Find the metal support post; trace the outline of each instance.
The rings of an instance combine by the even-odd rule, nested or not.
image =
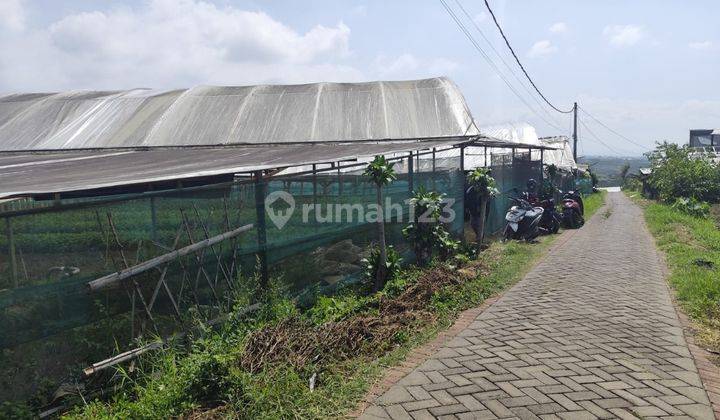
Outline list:
[[[260,266],[261,285],[263,288],[267,287],[269,281],[267,257],[267,248],[266,221],[265,207],[266,187],[261,171],[255,171],[255,200],[257,223],[258,258]]]
[[[14,239],[14,235],[10,217],[5,218],[6,226],[6,230],[8,249],[10,260],[11,270],[11,274],[13,282],[13,285],[16,289],[18,286],[18,272],[16,256],[16,248]]]
[[[409,151],[408,162],[408,190],[411,195],[413,194],[414,186],[414,181],[413,176],[414,168],[413,153]]]

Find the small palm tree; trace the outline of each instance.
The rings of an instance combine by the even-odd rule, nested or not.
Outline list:
[[[387,269],[387,251],[385,238],[384,221],[384,211],[382,205],[382,188],[396,179],[396,174],[394,170],[394,164],[386,160],[384,156],[378,155],[369,163],[364,172],[365,176],[369,177],[372,182],[376,185],[377,193],[378,216],[377,220],[379,249],[380,253],[375,280],[375,291],[381,290],[384,285]]]
[[[484,239],[484,235],[487,205],[489,198],[498,194],[495,180],[491,175],[490,169],[486,168],[477,168],[469,173],[467,178],[469,186],[468,191],[471,201],[470,211],[471,217],[471,224],[476,236],[476,246],[479,251]]]
[[[626,179],[627,179],[630,168],[630,163],[626,163],[621,167],[620,172],[620,180],[622,185],[620,186],[624,186]]]

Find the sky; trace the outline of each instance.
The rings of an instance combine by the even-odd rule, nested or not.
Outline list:
[[[493,64],[477,51],[445,10],[440,0],[278,0],[256,1],[234,0],[0,0],[0,94],[84,89],[113,90],[143,87],[159,89],[183,88],[198,85],[236,85],[330,81],[397,80],[447,76],[460,87],[479,126],[523,121],[534,125],[541,136],[571,134],[572,115],[554,112],[533,93],[503,42],[481,0],[446,0]],[[715,21],[720,14],[719,0],[615,0],[593,1],[561,0],[489,0],[514,49],[539,88],[557,108],[570,109],[573,103],[628,139],[617,136],[580,111],[580,155],[639,155],[663,139],[686,144],[690,128],[720,128],[720,26]]]

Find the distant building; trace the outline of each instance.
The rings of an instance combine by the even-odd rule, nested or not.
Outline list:
[[[694,129],[690,131],[689,145],[692,147],[707,147],[720,148],[720,129]]]

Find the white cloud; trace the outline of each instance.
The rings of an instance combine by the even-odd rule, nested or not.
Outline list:
[[[0,69],[0,88],[19,90],[90,88],[169,87],[183,87],[196,84],[244,84],[270,82],[304,82],[322,80],[357,80],[363,78],[360,71],[344,63],[349,54],[350,28],[341,22],[333,26],[316,25],[305,33],[301,33],[260,11],[247,11],[232,7],[221,8],[202,0],[148,0],[142,7],[87,12],[71,15],[53,23],[46,29],[24,33],[12,40],[0,40],[0,49],[7,58]]]
[[[562,22],[558,22],[550,26],[549,31],[553,33],[558,33],[556,34],[564,33],[568,31],[568,26],[566,23]]]
[[[558,47],[554,46],[549,40],[543,40],[535,42],[527,54],[530,58],[546,56],[551,55],[559,51]]]
[[[478,25],[486,21],[488,17],[488,15],[484,12],[480,12],[473,17],[473,21]]]
[[[23,0],[0,0],[0,29],[6,28],[12,31],[20,31],[24,29],[25,23],[25,15],[23,5]]]
[[[389,57],[382,54],[376,57],[373,67],[378,76],[382,78],[389,78],[406,79],[418,77],[429,77],[447,75],[459,67],[459,64],[451,60],[444,58],[421,59],[409,53],[406,53],[396,57]]]
[[[629,25],[610,25],[605,27],[602,34],[608,39],[611,45],[618,47],[626,47],[635,45],[647,36],[645,28],[640,25]]]
[[[693,42],[688,44],[689,48],[696,50],[706,51],[712,49],[714,44],[710,41],[705,40],[707,41],[703,41]]]

